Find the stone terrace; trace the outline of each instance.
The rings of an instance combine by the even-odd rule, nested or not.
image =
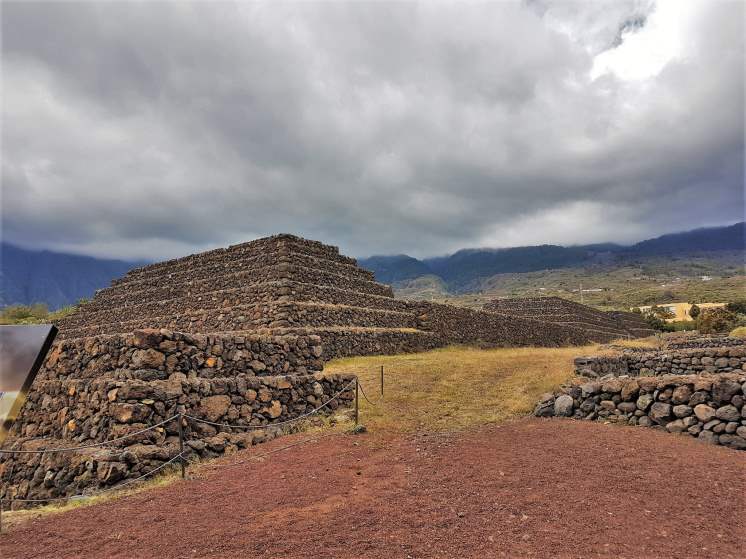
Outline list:
[[[566,345],[648,334],[648,330],[635,321],[638,317],[617,317],[575,304],[568,310],[563,300],[558,299],[549,307],[506,306],[501,302],[484,312],[425,302],[410,302],[394,299],[391,287],[376,283],[372,273],[357,266],[356,260],[339,254],[338,248],[288,235],[280,235],[135,269],[106,289],[99,291],[93,300],[58,324],[63,338],[70,339],[125,333],[144,328],[162,328],[187,333],[260,332],[268,335],[301,334],[321,336],[327,359],[342,355],[415,351],[452,343],[484,343],[492,345]]]
[[[617,338],[634,337],[642,337],[654,334],[654,329],[653,331],[638,314],[615,311],[611,312],[599,311],[590,307],[557,297],[537,297],[539,298],[498,299],[491,301],[485,305],[485,310],[531,319],[541,320],[565,326],[575,327],[592,333],[607,334]]]

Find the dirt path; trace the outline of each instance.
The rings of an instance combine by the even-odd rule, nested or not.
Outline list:
[[[677,557],[743,558],[746,554],[746,454],[647,429],[617,427],[573,421],[532,419],[450,435],[396,437],[335,435],[272,454],[263,461],[233,464],[249,455],[284,446],[309,435],[286,437],[222,460],[223,467],[204,467],[202,477],[118,500],[28,522],[0,537],[0,557],[119,557],[123,558],[240,557],[334,558],[511,557]]]

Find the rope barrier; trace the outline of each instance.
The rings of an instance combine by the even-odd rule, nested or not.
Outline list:
[[[362,383],[359,383],[359,387],[362,394],[365,400],[371,405],[375,407],[377,407],[378,404],[371,401],[367,396],[363,387]]]
[[[0,453],[13,454],[37,454],[71,452],[85,449],[105,447],[155,429],[175,420],[184,418],[222,428],[241,429],[251,430],[272,427],[279,427],[297,422],[316,414],[338,399],[354,385],[361,388],[364,397],[371,405],[376,406],[369,399],[360,385],[356,377],[320,406],[295,418],[265,425],[234,425],[214,422],[181,413],[172,416],[158,423],[111,440],[72,447],[32,450],[23,450],[0,449]],[[132,479],[127,480],[108,490],[92,494],[84,493],[61,497],[34,499],[16,499],[0,498],[0,515],[3,502],[12,502],[31,503],[46,503],[97,496],[120,490],[125,487],[142,480],[154,474],[178,460],[182,462],[182,478],[186,452],[183,448],[183,436],[180,430],[180,452],[167,461],[152,470]],[[317,437],[312,437],[251,457],[247,460],[223,465],[213,465],[213,467],[221,467],[237,465],[262,458],[271,454],[296,446],[321,439],[335,434],[332,433]]]
[[[124,487],[128,486],[156,473],[184,456],[184,453],[178,453],[177,455],[150,471],[138,477],[126,481],[110,489],[93,494],[88,494],[82,493],[80,494],[53,498],[31,499],[3,498],[2,501],[13,503],[18,502],[33,502],[40,503],[44,502],[63,501],[78,498],[85,498],[103,495],[111,492],[120,490]]]
[[[208,420],[202,419],[186,414],[181,415],[185,418],[193,420],[197,422],[206,424],[218,427],[250,430],[257,429],[265,429],[271,427],[277,427],[294,423],[313,415],[325,408],[330,404],[337,399],[351,387],[356,381],[356,379],[346,385],[343,389],[338,392],[329,400],[325,403],[309,412],[303,414],[295,418],[280,422],[272,423],[264,425],[240,425],[212,422]]]
[[[73,451],[90,448],[103,447],[155,429],[178,418],[180,416],[177,414],[161,422],[148,427],[111,440],[74,447],[34,450],[20,450],[0,449],[0,453],[23,454],[33,454],[56,453]]]

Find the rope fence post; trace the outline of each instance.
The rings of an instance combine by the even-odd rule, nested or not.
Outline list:
[[[356,427],[359,423],[359,380],[356,374],[355,379],[355,406],[354,411],[355,423]]]
[[[184,445],[183,422],[183,413],[179,413],[177,418],[178,424],[179,448],[179,459],[181,470],[181,478],[184,479],[185,477],[185,461],[183,453],[184,453]]]

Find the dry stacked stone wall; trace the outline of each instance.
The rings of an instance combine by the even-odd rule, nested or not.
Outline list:
[[[181,413],[216,422],[248,427],[252,430],[221,428],[187,421],[184,426],[190,456],[205,458],[267,440],[279,432],[272,425],[304,415],[348,389],[329,405],[330,410],[349,404],[354,392],[350,386],[351,376],[320,374],[322,351],[319,336],[286,336],[282,337],[195,335],[167,331],[145,330],[126,336],[107,336],[77,340],[63,340],[54,345],[4,448],[28,450],[80,446],[125,437]],[[161,427],[126,439],[103,451],[99,448],[56,454],[0,454],[0,477],[4,488],[0,498],[43,498],[77,494],[85,488],[104,487],[139,476],[175,456],[178,441],[176,420]]]
[[[672,374],[725,373],[735,371],[746,371],[746,346],[738,345],[731,347],[688,349],[639,353],[640,352],[629,352],[619,356],[606,356],[580,357],[575,360],[575,369],[577,374],[589,377],[602,377],[607,375],[620,376],[654,376]]]
[[[655,332],[648,326],[640,315],[618,311],[610,312],[599,311],[590,307],[557,297],[539,297],[537,298],[497,299],[491,301],[485,305],[485,310],[529,319],[546,321],[563,326],[586,331],[598,341],[608,341],[617,338],[650,336]]]
[[[733,347],[739,347],[746,346],[746,339],[719,335],[700,335],[696,336],[690,336],[679,339],[675,338],[666,342],[667,349],[695,349],[710,348]]]
[[[599,420],[657,428],[672,433],[695,437],[706,443],[717,444],[740,450],[746,450],[746,373],[742,371],[719,374],[679,375],[665,375],[656,377],[624,378],[610,378],[602,381],[575,378],[572,383],[561,388],[558,392],[544,395],[535,410],[535,415],[543,417],[555,416],[589,420]]]

